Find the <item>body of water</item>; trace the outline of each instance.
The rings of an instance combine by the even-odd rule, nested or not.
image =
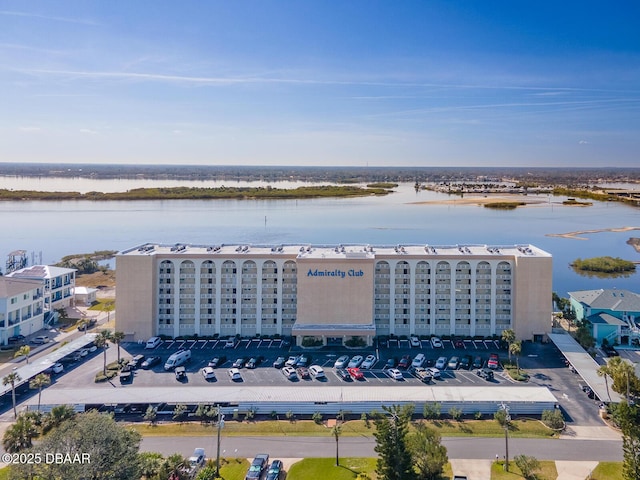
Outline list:
[[[554,290],[565,296],[567,291],[600,288],[624,288],[640,292],[640,275],[636,273],[626,278],[606,279],[582,277],[568,266],[573,259],[607,255],[638,261],[640,256],[626,241],[631,237],[640,237],[640,230],[623,232],[605,232],[580,235],[584,240],[547,236],[547,234],[626,227],[640,227],[640,210],[624,204],[594,202],[593,207],[569,207],[561,205],[562,197],[542,196],[539,203],[509,211],[488,209],[477,205],[436,203],[456,198],[429,191],[415,192],[412,184],[402,184],[394,194],[382,197],[292,200],[194,200],[96,202],[86,201],[48,201],[0,202],[3,231],[0,237],[0,256],[19,249],[28,251],[29,262],[55,263],[64,255],[109,249],[120,250],[148,242],[208,244],[231,243],[276,244],[284,243],[339,244],[355,243],[390,245],[415,243],[437,245],[474,244],[506,245],[531,243],[551,253],[554,258]],[[53,190],[76,191],[121,191],[142,186],[171,186],[165,181],[58,179],[41,178],[42,185],[60,185]],[[182,182],[173,184],[200,186],[214,182]],[[270,183],[285,188],[297,186],[291,182]],[[36,182],[29,185],[28,189],[48,190]],[[421,204],[415,202],[437,202]]]

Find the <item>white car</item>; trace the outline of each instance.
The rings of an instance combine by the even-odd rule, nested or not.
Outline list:
[[[419,338],[416,336],[414,335],[410,337],[410,343],[412,347],[421,347],[421,343]]]
[[[289,380],[293,380],[297,379],[297,376],[295,368],[290,366],[286,366],[281,369],[282,374]]]
[[[432,348],[443,348],[443,345],[441,339],[438,337],[431,337],[430,341],[431,343]]]
[[[440,370],[444,370],[446,368],[447,364],[447,357],[446,357],[443,356],[438,358],[435,364],[435,367]]]
[[[228,370],[228,374],[231,380],[235,382],[236,381],[241,381],[242,379],[241,373],[239,369],[237,368],[231,368]]]
[[[317,379],[324,378],[325,378],[325,374],[323,369],[321,366],[317,365],[313,365],[309,367],[309,371],[311,375]]]
[[[295,366],[299,358],[298,356],[289,356],[286,362],[285,361],[285,366],[291,367]]]
[[[364,369],[368,369],[372,368],[375,363],[376,363],[377,359],[375,355],[371,354],[372,355],[368,355],[362,363],[360,368]]]
[[[353,357],[352,357],[347,366],[347,368],[359,368],[362,363],[364,359],[361,355],[357,355]]]
[[[426,359],[425,355],[422,353],[418,353],[412,362],[412,367],[415,368],[419,368],[423,367],[424,363],[425,363]]]
[[[204,367],[201,371],[203,376],[205,380],[215,380],[216,378],[215,372],[213,368],[206,366],[208,367]]]
[[[402,372],[396,368],[392,368],[387,370],[387,374],[393,379],[397,381],[401,380],[404,378]]]
[[[349,363],[349,357],[348,355],[345,355],[341,356],[336,360],[334,364],[334,368],[338,369],[342,368],[346,368],[348,363]]]
[[[431,373],[431,374],[434,379],[437,378],[441,378],[441,373],[440,369],[434,367],[430,367],[426,369],[426,370]]]

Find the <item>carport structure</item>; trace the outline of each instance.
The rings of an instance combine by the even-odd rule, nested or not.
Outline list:
[[[608,402],[618,403],[624,399],[610,388],[613,383],[611,377],[599,376],[597,372],[601,365],[596,362],[572,336],[566,333],[549,333],[548,336],[585,382],[597,396],[601,401]]]

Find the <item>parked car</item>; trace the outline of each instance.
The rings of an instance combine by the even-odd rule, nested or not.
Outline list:
[[[299,378],[304,379],[310,379],[310,375],[309,370],[307,367],[298,367],[296,370],[296,372]]]
[[[264,356],[258,356],[256,357],[252,357],[245,365],[245,367],[249,369],[253,369],[260,365],[264,360]]]
[[[127,383],[133,380],[133,370],[129,365],[125,365],[121,370],[119,376],[120,383]]]
[[[306,367],[310,364],[311,360],[310,356],[306,354],[301,354],[298,358],[295,365],[297,367]]]
[[[355,368],[359,367],[362,363],[364,359],[361,355],[357,355],[353,357],[352,357],[347,366],[349,368]]]
[[[457,356],[452,356],[449,361],[447,365],[447,368],[451,370],[455,370],[459,368],[460,364],[460,358]]]
[[[247,360],[245,357],[239,357],[233,362],[232,367],[233,368],[239,369],[243,367],[245,364]]]
[[[170,355],[164,365],[164,369],[167,371],[175,369],[176,367],[181,366],[190,361],[191,357],[191,350],[179,350],[174,353]]]
[[[336,369],[336,373],[342,380],[347,381],[353,380],[352,379],[352,378],[346,369],[342,368],[338,368],[340,369]]]
[[[494,374],[492,370],[490,369],[485,367],[485,368],[478,369],[476,373],[479,377],[483,378],[488,381],[490,381],[494,379]]]
[[[412,347],[421,347],[421,343],[419,338],[416,336],[414,335],[410,337],[410,343]]]
[[[48,343],[50,340],[48,336],[44,335],[40,336],[38,336],[32,339],[31,342],[33,344],[40,345]]]
[[[392,368],[387,370],[387,374],[393,379],[397,381],[405,379],[404,378],[402,373],[399,369],[395,368]]]
[[[61,363],[56,363],[44,370],[44,373],[49,375],[54,374],[62,373],[64,370],[64,365]]]
[[[186,378],[186,370],[184,366],[179,366],[174,369],[174,372],[176,380],[180,381],[184,381]]]
[[[431,373],[433,379],[437,379],[441,378],[441,370],[435,367],[430,367],[426,369]]]
[[[205,380],[209,381],[212,380],[216,380],[215,370],[211,367],[207,366],[208,367],[204,367],[201,371],[203,376]]]
[[[341,356],[336,360],[334,364],[334,368],[338,369],[345,368],[348,364],[350,359],[348,355],[345,355]]]
[[[447,364],[447,357],[442,356],[438,358],[435,363],[435,368],[440,369],[438,370],[443,370],[446,368]]]
[[[454,348],[465,348],[463,339],[455,338],[452,341]]]
[[[392,357],[387,360],[385,364],[384,369],[395,368],[397,365],[397,359]]]
[[[443,348],[443,346],[442,342],[440,338],[433,336],[435,337],[431,337],[430,341],[432,348]]]
[[[8,343],[18,343],[24,341],[25,337],[24,335],[19,334],[10,337],[7,339]]]
[[[482,368],[484,364],[484,360],[482,356],[478,355],[479,356],[475,356],[472,364],[472,368],[477,369]]]
[[[282,471],[283,465],[282,461],[278,460],[273,460],[267,472],[266,479],[264,480],[279,480]]]
[[[418,353],[414,358],[411,365],[414,368],[418,368],[423,367],[424,362],[425,364],[426,359],[425,355],[422,353]]]
[[[283,356],[279,356],[273,363],[273,367],[276,368],[280,369],[280,368],[284,367],[286,359]]]
[[[145,345],[145,349],[154,349],[162,343],[161,337],[155,336],[148,339]]]
[[[373,366],[377,361],[377,359],[375,355],[371,354],[372,355],[368,355],[362,363],[361,366],[362,369],[369,369],[373,367]]]
[[[402,356],[402,357],[398,363],[397,368],[408,369],[411,363],[411,356],[407,355]]]
[[[250,466],[245,476],[245,480],[257,480],[261,478],[264,472],[268,465],[269,461],[269,454],[260,454],[255,457]]]
[[[89,319],[83,320],[78,323],[77,329],[80,331],[86,331],[96,325],[96,318],[93,318]]]
[[[297,356],[289,356],[286,362],[285,361],[285,366],[289,366],[294,367],[297,363],[299,357]]]
[[[433,377],[431,373],[428,369],[421,367],[419,367],[414,370],[415,376],[419,379],[425,383],[429,383],[432,379]]]
[[[229,337],[229,338],[225,340],[224,347],[225,348],[235,348],[237,344],[238,343],[236,338],[234,337]]]
[[[227,361],[227,357],[223,355],[212,358],[208,363],[208,366],[212,368],[217,368],[221,366]]]
[[[290,366],[284,366],[281,371],[284,376],[291,381],[296,380],[298,379],[295,368]]]
[[[149,369],[155,365],[160,363],[161,361],[161,357],[159,356],[150,356],[145,359],[141,364],[141,368],[144,369]]]
[[[471,355],[465,355],[461,358],[459,368],[469,370],[471,366],[472,359]]]
[[[136,369],[141,367],[145,359],[145,355],[140,354],[135,356],[127,363],[134,369]],[[88,351],[87,349],[87,353],[88,355]]]
[[[358,367],[355,367],[351,368],[347,368],[347,370],[349,374],[353,379],[358,380],[364,380],[364,375],[362,371]]]
[[[235,382],[238,381],[242,381],[242,376],[240,370],[237,368],[232,368],[228,369],[228,374],[231,380]]]
[[[322,367],[318,365],[313,365],[309,367],[309,371],[311,375],[317,379],[327,378],[325,376],[325,375],[324,371]]]
[[[188,475],[192,478],[204,465],[206,460],[205,451],[203,448],[195,448],[193,454],[188,459]]]
[[[499,365],[499,358],[497,354],[495,353],[491,353],[487,362],[487,367],[491,369],[497,369]]]

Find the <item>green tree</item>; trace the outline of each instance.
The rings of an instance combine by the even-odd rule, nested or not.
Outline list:
[[[463,414],[462,410],[456,407],[451,407],[448,412],[451,418],[456,421],[460,421],[462,418],[462,414]]]
[[[140,480],[140,473],[138,451],[141,438],[140,434],[116,423],[112,416],[93,411],[89,411],[75,416],[63,422],[33,447],[32,452],[41,454],[44,459],[46,453],[69,455],[73,458],[80,452],[91,461],[79,462],[43,462],[33,465],[26,464],[12,465],[11,477],[15,479],[36,478],[57,478],[74,479],[85,478],[95,480]]]
[[[342,432],[342,428],[340,423],[336,422],[331,431],[332,436],[334,436],[336,443],[336,461],[335,466],[339,466],[339,438]]]
[[[440,479],[443,472],[444,465],[448,462],[447,449],[441,443],[441,437],[438,432],[423,423],[416,423],[414,431],[409,436],[407,442],[417,474],[413,478],[420,480],[436,480]]]
[[[140,475],[147,480],[160,480],[159,475],[162,469],[164,459],[163,455],[157,452],[142,452],[138,454],[138,460],[140,468]]]
[[[157,412],[156,408],[151,405],[150,404],[147,408],[143,417],[143,420],[150,422],[151,425],[155,424],[157,417]]]
[[[562,412],[558,408],[551,410],[545,410],[542,412],[541,419],[544,424],[550,428],[557,430],[563,428],[565,424],[564,418]]]
[[[374,435],[376,442],[375,450],[378,455],[376,467],[376,473],[379,480],[409,480],[415,478],[412,461],[411,453],[407,444],[408,427],[413,411],[413,407],[409,405],[404,407],[394,405],[390,407],[383,406],[384,413],[377,415],[374,421],[376,428]]]
[[[575,334],[576,340],[586,351],[595,346],[595,340],[593,336],[589,327],[589,323],[585,320],[578,322],[578,327]]]
[[[205,467],[200,470],[197,474],[195,478],[195,480],[214,480],[217,478],[216,473],[216,469],[215,465],[206,465]]]
[[[514,356],[516,359],[517,373],[520,374],[519,359],[522,350],[522,346],[521,341],[515,341],[509,345],[509,354]]]
[[[636,405],[629,405],[626,401],[622,401],[616,410],[616,419],[622,431],[623,441],[623,469],[622,473],[625,480],[637,480],[640,476],[640,408]]]
[[[502,331],[501,339],[508,345],[509,349],[508,351],[509,361],[511,360],[511,354],[510,347],[513,342],[515,342],[516,337],[515,334],[514,330],[510,329],[507,329]]]
[[[103,350],[103,374],[106,375],[106,367],[107,363],[106,352],[110,342],[112,338],[112,333],[108,330],[101,330],[96,337],[94,341],[96,347]]]
[[[120,362],[120,346],[125,337],[125,336],[124,332],[119,331],[115,331],[111,336],[111,341],[117,345],[117,360],[119,364]]]
[[[423,409],[423,415],[425,419],[436,419],[440,418],[441,414],[441,404],[437,402],[425,402]]]
[[[8,374],[4,377],[2,381],[4,386],[11,385],[12,398],[12,402],[14,415],[14,419],[18,418],[17,417],[16,402],[16,396],[15,391],[16,383],[22,380],[20,376],[17,372],[13,371]]]
[[[181,480],[187,477],[184,473],[184,467],[186,463],[186,459],[181,455],[176,453],[171,455],[170,455],[164,460],[162,468],[160,473],[159,478],[163,480],[169,478],[177,480]]]
[[[629,396],[635,396],[640,395],[640,380],[635,373],[635,368],[631,363],[620,357],[613,357],[608,360],[607,364],[600,367],[597,371],[598,375],[604,376],[608,375],[613,380],[612,388],[614,391],[626,397],[628,391]]]
[[[61,425],[62,423],[75,417],[76,413],[72,406],[68,405],[59,405],[52,408],[51,411],[46,414],[43,419],[43,425],[42,427],[43,433],[46,433],[53,429],[54,429]]]
[[[536,478],[535,474],[540,468],[540,463],[535,457],[523,455],[517,455],[514,459],[514,461],[521,472],[523,477],[528,480],[532,480]]]
[[[12,425],[7,428],[3,436],[3,446],[6,452],[11,453],[16,453],[32,447],[32,440],[39,436],[39,430],[37,426],[30,416],[23,414],[21,414]]]
[[[49,376],[43,373],[40,373],[30,381],[29,385],[31,389],[38,389],[38,411],[40,411],[41,400],[41,396],[42,388],[51,384],[51,380]]]
[[[29,363],[29,357],[31,350],[30,346],[26,345],[23,345],[15,352],[14,357],[15,358],[22,356],[24,356],[27,364]]]
[[[183,404],[176,404],[173,411],[173,420],[177,420],[182,421],[186,415],[187,411],[187,406]]]

